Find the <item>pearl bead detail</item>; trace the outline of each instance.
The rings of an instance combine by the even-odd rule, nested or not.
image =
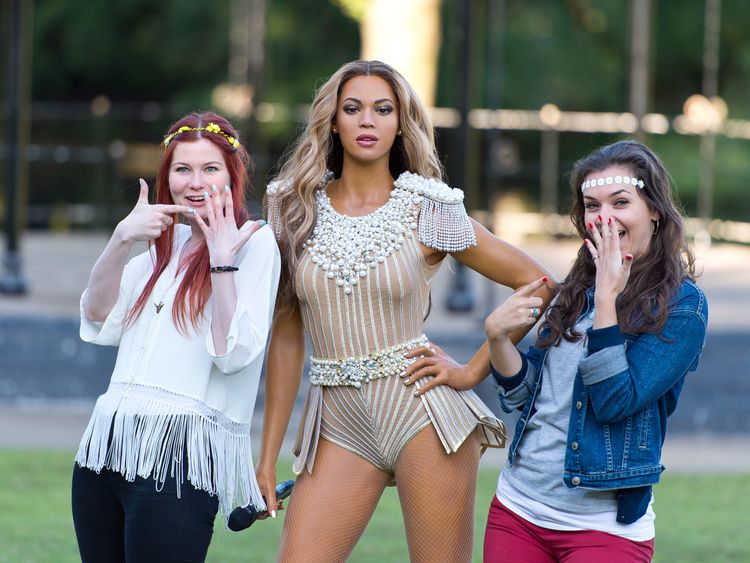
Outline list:
[[[358,388],[363,384],[376,379],[388,377],[401,373],[409,365],[414,362],[417,358],[408,359],[403,356],[408,351],[428,344],[427,336],[423,335],[416,339],[360,357],[354,357],[338,360],[311,358],[310,371],[310,381],[313,385],[330,386],[337,386],[346,385]]]
[[[639,180],[638,178],[626,176],[607,176],[609,177],[596,178],[587,180],[581,184],[581,190],[583,191],[590,187],[609,185],[631,185],[643,189],[645,185],[643,180]]]
[[[313,263],[320,266],[326,273],[326,277],[335,281],[336,286],[342,289],[346,295],[350,295],[360,279],[367,277],[368,271],[375,268],[395,252],[400,250],[410,231],[417,228],[418,206],[423,197],[395,185],[387,202],[381,207],[366,215],[353,217],[338,213],[332,206],[324,186],[315,193],[318,210],[318,220],[311,237],[304,245]]]

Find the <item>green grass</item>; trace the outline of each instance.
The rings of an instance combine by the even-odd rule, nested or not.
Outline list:
[[[73,452],[0,449],[0,562],[27,563],[59,563],[79,561],[70,512],[70,482]],[[750,544],[745,533],[750,526],[750,512],[746,508],[750,475],[666,474],[656,491],[657,534],[655,563],[750,561]],[[403,523],[395,489],[388,488],[373,518],[351,559],[354,563],[408,561]],[[281,518],[277,521],[266,520],[241,533],[225,532],[218,522],[208,557],[209,562],[274,562],[282,524]],[[493,493],[497,476],[495,470],[482,470],[479,476],[476,516],[475,561],[481,561],[481,546],[487,509]],[[336,517],[325,513],[325,507],[321,507],[320,517]]]

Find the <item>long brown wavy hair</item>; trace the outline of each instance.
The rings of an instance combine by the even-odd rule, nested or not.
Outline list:
[[[174,134],[166,147],[159,166],[155,186],[155,204],[174,204],[169,187],[169,172],[175,148],[180,143],[207,139],[221,149],[230,178],[235,219],[239,227],[250,218],[245,205],[252,165],[248,152],[241,143],[235,148],[227,138],[239,139],[238,131],[226,119],[212,112],[194,112],[183,117],[170,126],[166,136]],[[186,272],[177,290],[172,313],[173,321],[181,333],[185,334],[190,326],[197,327],[211,293],[209,252],[204,239],[195,251],[187,257],[181,269]],[[140,315],[146,305],[158,279],[167,267],[172,257],[174,236],[174,222],[156,239],[148,243],[155,248],[155,259],[154,270],[139,297],[128,315],[128,324]],[[226,135],[195,129],[205,127],[210,123],[216,124]],[[178,132],[182,126],[188,126],[190,130]]]
[[[657,333],[664,327],[669,311],[670,301],[685,278],[695,279],[694,256],[687,243],[683,219],[672,197],[669,174],[660,160],[651,149],[636,141],[624,140],[603,147],[576,162],[570,176],[570,187],[572,198],[571,219],[582,239],[589,237],[585,223],[583,195],[580,186],[589,174],[602,171],[611,166],[620,165],[629,168],[632,175],[644,181],[644,187],[635,191],[645,200],[650,212],[656,210],[660,217],[647,252],[635,260],[626,287],[617,300],[617,315],[622,331],[630,334]],[[539,330],[539,346],[557,345],[562,338],[571,342],[579,340],[582,335],[574,331],[573,327],[586,305],[585,289],[594,286],[596,267],[589,251],[582,245],[570,272],[561,285],[557,300],[550,308]]]
[[[282,232],[278,241],[283,261],[279,293],[279,310],[288,310],[295,303],[294,278],[303,250],[303,245],[309,238],[317,221],[317,212],[314,195],[329,170],[335,179],[341,176],[343,163],[343,148],[338,136],[331,133],[341,91],[346,82],[357,76],[376,76],[385,80],[393,90],[402,134],[396,138],[390,152],[389,166],[391,175],[395,178],[407,170],[430,178],[443,179],[443,170],[436,151],[433,128],[426,109],[413,89],[401,74],[384,62],[358,60],[343,65],[316,92],[310,110],[309,119],[302,133],[284,154],[277,178],[286,188],[277,193]]]

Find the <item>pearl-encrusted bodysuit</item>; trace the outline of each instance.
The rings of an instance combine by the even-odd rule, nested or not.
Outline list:
[[[384,471],[392,472],[398,453],[415,434],[431,423],[447,453],[455,452],[477,426],[481,428],[481,442],[484,447],[504,447],[505,427],[473,391],[460,391],[442,385],[416,398],[412,392],[431,379],[431,375],[416,381],[413,388],[404,386],[398,374],[410,363],[402,355],[427,341],[422,332],[432,279],[441,264],[427,265],[420,244],[448,252],[462,251],[477,242],[463,204],[463,193],[440,182],[404,172],[397,180],[386,204],[366,216],[350,217],[339,213],[332,207],[323,184],[316,192],[318,221],[297,269],[295,283],[303,323],[313,348],[310,375],[311,384],[295,448],[295,472],[312,471],[318,440],[322,437],[359,455]],[[278,234],[281,228],[275,198],[281,184],[269,184],[269,220]]]

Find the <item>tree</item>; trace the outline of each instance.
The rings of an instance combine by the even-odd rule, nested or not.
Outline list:
[[[359,22],[361,41],[361,59],[377,59],[390,64],[399,70],[415,89],[423,102],[429,106],[434,105],[441,37],[441,0],[334,0],[350,16]]]

